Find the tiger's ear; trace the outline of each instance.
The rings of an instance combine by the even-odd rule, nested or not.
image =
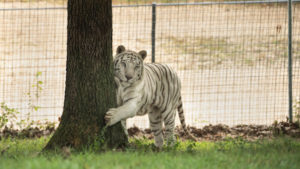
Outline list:
[[[144,60],[146,58],[147,54],[148,53],[144,50],[143,50],[139,52],[139,54],[142,58]]]
[[[123,45],[119,45],[121,46],[118,46],[116,53],[117,51],[117,54],[119,54],[125,51],[125,47]]]

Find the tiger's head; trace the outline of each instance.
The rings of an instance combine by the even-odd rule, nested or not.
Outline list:
[[[144,50],[143,50],[137,53],[133,51],[127,50],[122,45],[117,48],[116,55],[114,61],[114,72],[115,80],[118,84],[119,81],[121,83],[132,84],[140,80],[143,76],[144,66],[143,61],[146,57],[148,53]]]

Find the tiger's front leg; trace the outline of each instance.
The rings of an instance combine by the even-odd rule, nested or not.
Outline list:
[[[139,108],[137,104],[137,100],[139,99],[132,99],[132,100],[127,102],[121,106],[116,108],[110,108],[106,113],[105,117],[106,125],[111,126],[122,120],[135,116],[139,109]]]

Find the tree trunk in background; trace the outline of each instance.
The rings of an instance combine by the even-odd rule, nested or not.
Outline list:
[[[112,49],[112,5],[111,0],[68,0],[68,24],[67,55],[66,84],[65,93],[64,106],[60,124],[57,130],[44,149],[52,149],[57,147],[70,146],[79,149],[93,144],[95,140],[103,139],[101,134],[105,125],[104,116],[107,110],[112,107],[116,107],[115,94],[115,86],[113,78]],[[128,139],[120,123],[106,129],[104,141],[111,148],[116,148],[124,146],[128,143]]]

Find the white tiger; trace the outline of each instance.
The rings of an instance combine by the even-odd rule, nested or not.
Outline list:
[[[121,45],[117,49],[117,53],[114,60],[114,65],[115,81],[117,85],[117,108],[112,108],[106,113],[105,118],[107,125],[110,126],[120,121],[122,122],[124,128],[126,129],[126,119],[138,115],[144,115],[148,113],[151,131],[154,133],[155,145],[160,148],[163,146],[163,141],[162,124],[164,121],[165,129],[165,138],[167,142],[172,143],[175,141],[173,132],[175,125],[176,108],[178,110],[180,121],[185,132],[195,141],[195,137],[191,136],[186,127],[181,98],[181,83],[175,71],[166,65],[153,63],[146,64],[142,63],[148,53],[143,50],[138,53],[129,50],[125,50],[125,47]]]

